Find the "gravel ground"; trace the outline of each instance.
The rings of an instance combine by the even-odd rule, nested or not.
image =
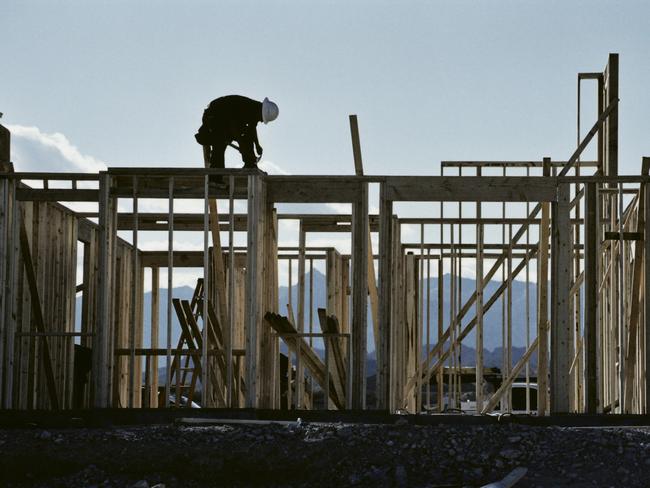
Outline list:
[[[288,487],[364,486],[383,487],[477,487],[501,479],[517,467],[527,467],[527,473],[515,487],[650,487],[650,428],[580,428],[534,427],[512,424],[473,426],[418,426],[399,421],[393,425],[280,423],[264,425],[244,424],[205,426],[174,425],[102,428],[36,429],[0,430],[0,487],[152,487],[255,486]]]

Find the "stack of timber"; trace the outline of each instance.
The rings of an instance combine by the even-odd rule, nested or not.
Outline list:
[[[265,315],[265,320],[274,331],[279,334],[293,354],[300,355],[309,371],[316,381],[320,384],[324,391],[329,390],[329,398],[339,410],[344,408],[344,391],[337,375],[329,375],[329,385],[326,387],[327,367],[303,337],[299,337],[296,329],[291,323],[287,317],[268,311]]]

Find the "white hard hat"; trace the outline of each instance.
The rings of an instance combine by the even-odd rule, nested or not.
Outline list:
[[[265,124],[274,120],[278,117],[279,113],[279,109],[277,105],[265,97],[262,103],[262,119]]]

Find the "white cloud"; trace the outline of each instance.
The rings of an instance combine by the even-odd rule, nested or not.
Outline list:
[[[263,171],[269,174],[286,175],[291,174],[285,170],[278,165],[270,161],[266,160],[263,160],[258,163],[258,167]]]
[[[12,158],[16,171],[81,172],[95,173],[106,169],[106,163],[86,154],[82,154],[77,147],[72,144],[63,133],[46,133],[34,126],[8,125],[12,138]]]

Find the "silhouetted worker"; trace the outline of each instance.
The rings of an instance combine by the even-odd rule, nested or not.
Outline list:
[[[203,113],[202,124],[195,136],[198,143],[210,147],[210,168],[221,169],[225,167],[224,157],[227,146],[237,141],[239,151],[245,168],[256,168],[263,151],[259,143],[256,128],[258,122],[267,123],[276,119],[279,113],[278,105],[266,98],[261,102],[240,95],[228,95],[216,99],[211,102]],[[224,179],[220,176],[215,178],[210,178],[210,182],[220,184]]]

